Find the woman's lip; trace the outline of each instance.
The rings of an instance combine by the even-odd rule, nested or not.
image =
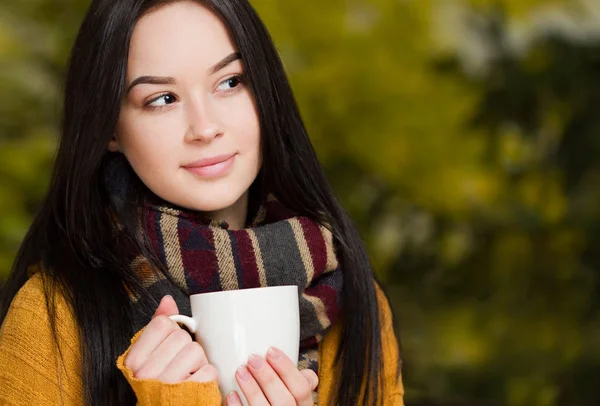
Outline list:
[[[224,162],[231,158],[236,154],[229,154],[227,155],[221,155],[213,157],[203,159],[192,162],[182,166],[187,169],[190,168],[205,167],[210,166]]]
[[[231,167],[233,165],[236,154],[226,156],[220,156],[194,162],[183,167],[193,173],[202,177],[216,177],[225,174]]]

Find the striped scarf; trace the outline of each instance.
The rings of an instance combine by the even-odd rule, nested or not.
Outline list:
[[[145,257],[139,253],[132,253],[131,266],[151,295],[158,299],[167,294],[173,295],[181,314],[191,315],[189,295],[219,291],[274,286],[295,285],[299,287],[300,330],[299,369],[311,369],[318,373],[318,345],[329,327],[336,321],[341,308],[343,275],[335,255],[332,234],[326,227],[306,217],[296,216],[271,196],[261,207],[246,229],[230,231],[226,222],[208,221],[198,213],[174,208],[164,202],[143,205],[139,213],[138,230],[144,233],[164,271],[156,272]],[[111,182],[107,182],[107,188],[118,218],[119,208],[123,203],[123,185],[121,181],[119,187],[111,187]],[[135,324],[145,325],[147,315],[142,315],[142,320]],[[316,391],[313,395],[316,401]]]

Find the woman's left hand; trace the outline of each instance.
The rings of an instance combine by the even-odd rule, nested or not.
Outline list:
[[[272,347],[267,354],[267,359],[254,355],[249,358],[248,365],[240,367],[236,373],[236,379],[250,406],[268,406],[273,405],[280,406],[313,406],[312,393],[318,384],[318,376],[310,369],[299,371],[292,361],[281,351]],[[236,392],[232,392],[227,398],[227,406],[235,406],[242,405],[241,401]]]

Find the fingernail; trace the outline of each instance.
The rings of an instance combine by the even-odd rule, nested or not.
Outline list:
[[[252,378],[250,373],[248,370],[245,366],[242,366],[237,369],[237,372],[240,378],[244,381],[250,381]]]
[[[263,358],[255,354],[254,354],[249,357],[248,362],[252,368],[257,369],[258,369],[262,368],[265,362],[264,362]]]
[[[270,347],[268,351],[268,356],[274,360],[280,359],[282,355],[282,351],[274,347]]]
[[[238,397],[236,394],[236,392],[231,392],[227,397],[227,401],[229,405],[235,405],[239,404]]]

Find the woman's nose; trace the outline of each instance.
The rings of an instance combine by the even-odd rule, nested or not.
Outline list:
[[[186,142],[196,142],[194,141],[209,142],[223,133],[223,126],[218,117],[216,109],[208,96],[207,98],[195,100],[188,105],[188,111],[187,111],[189,123],[185,138]]]

